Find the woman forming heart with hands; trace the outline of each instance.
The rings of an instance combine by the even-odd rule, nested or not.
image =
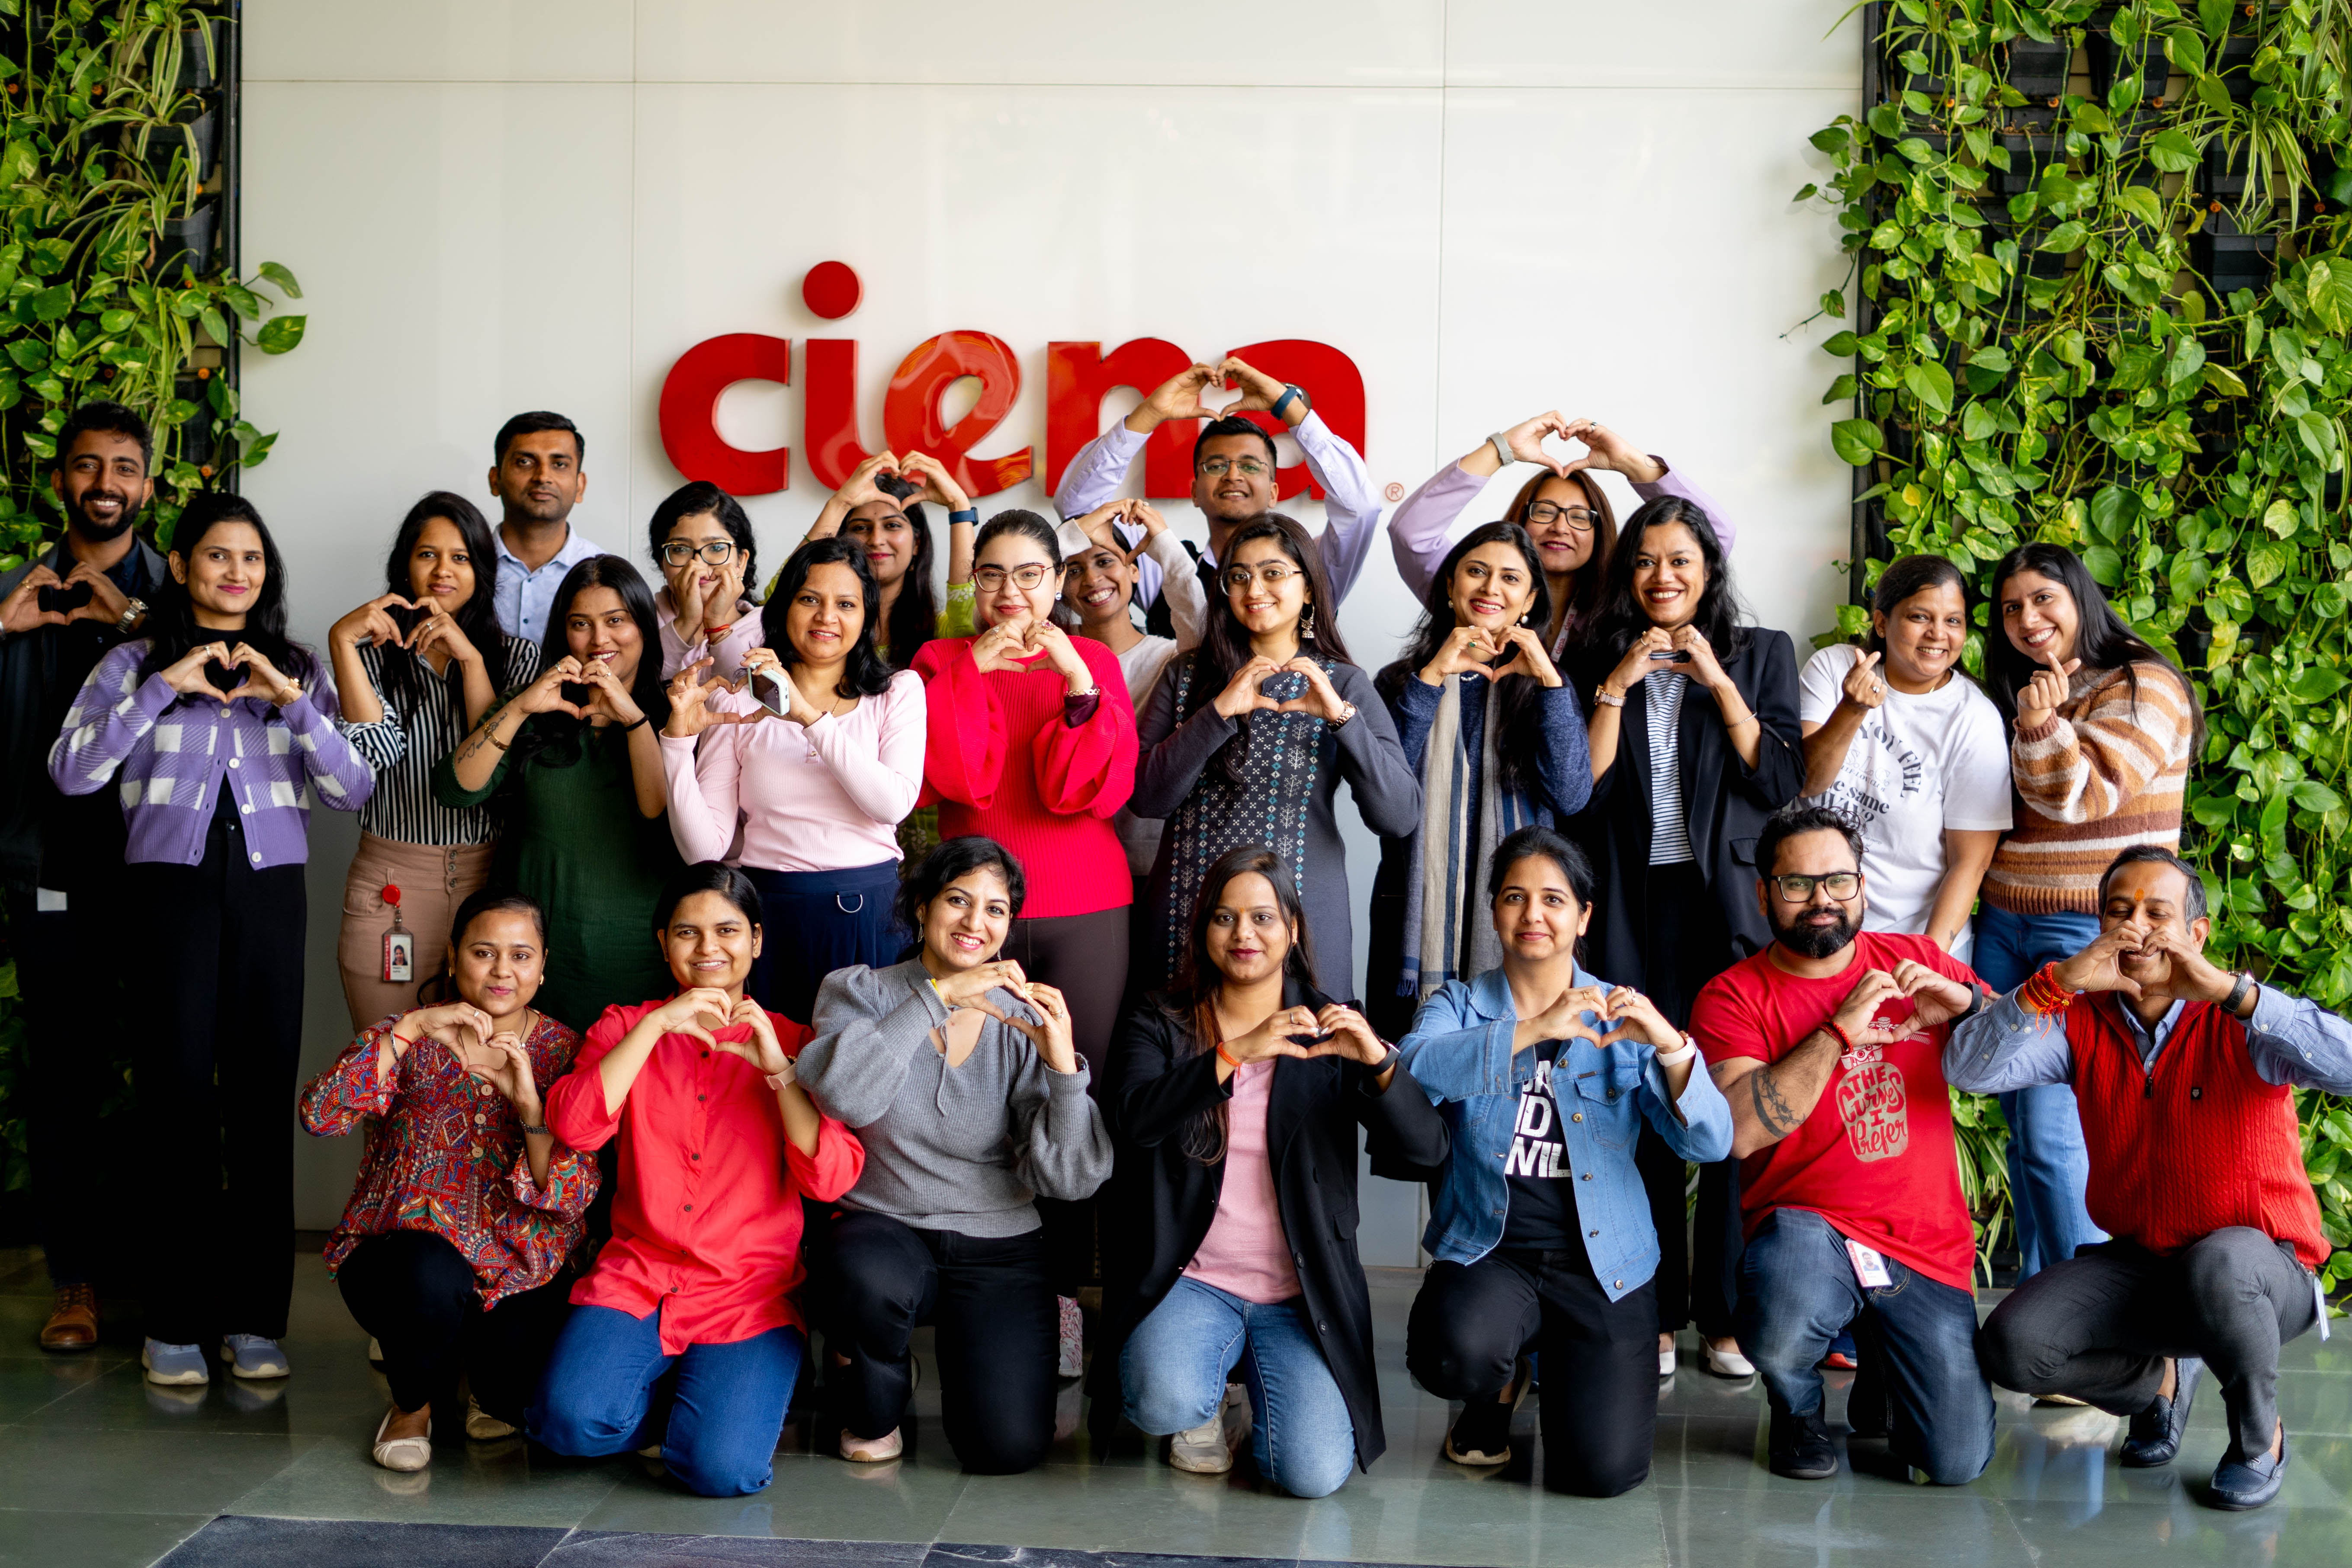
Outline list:
[[[240,641],[232,646],[216,640],[194,647],[159,672],[166,684],[184,696],[215,700],[225,703],[249,697],[260,699],[282,709],[304,694],[301,685],[287,677],[249,643]],[[222,690],[212,669],[215,665],[228,671],[234,686]]]

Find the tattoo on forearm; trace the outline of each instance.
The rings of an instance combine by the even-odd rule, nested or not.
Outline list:
[[[1757,1121],[1769,1132],[1777,1137],[1784,1135],[1797,1126],[1803,1119],[1795,1113],[1780,1092],[1770,1068],[1759,1068],[1749,1074],[1753,1109]]]
[[[1733,1064],[1729,1062],[1720,1062],[1708,1065],[1706,1070],[1712,1080],[1719,1087],[1728,1081],[1727,1074]]]

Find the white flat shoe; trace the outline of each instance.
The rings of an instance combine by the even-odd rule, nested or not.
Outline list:
[[[850,1462],[863,1464],[881,1463],[899,1458],[904,1449],[900,1428],[894,1429],[880,1438],[858,1438],[845,1431],[841,1434],[839,1450],[841,1458]]]
[[[1752,1363],[1736,1349],[1727,1351],[1718,1349],[1710,1342],[1702,1340],[1706,1369],[1712,1374],[1727,1379],[1746,1378],[1755,1375],[1756,1370]]]
[[[1661,1349],[1658,1352],[1658,1375],[1662,1378],[1668,1378],[1674,1376],[1677,1369],[1677,1355],[1675,1351],[1671,1349]]]
[[[381,1421],[373,1444],[372,1453],[375,1463],[387,1469],[398,1472],[415,1472],[425,1469],[431,1460],[430,1418],[425,1436],[386,1441],[383,1436],[393,1412],[389,1407]]]

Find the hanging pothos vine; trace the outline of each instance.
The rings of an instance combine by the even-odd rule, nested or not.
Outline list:
[[[1873,7],[1870,106],[1812,137],[1835,174],[1798,195],[1828,202],[1846,233],[1855,320],[1824,346],[1853,363],[1823,398],[1853,408],[1831,429],[1836,451],[1862,472],[1857,506],[1866,586],[1887,558],[1920,551],[1948,556],[1985,588],[1990,563],[2035,538],[2074,547],[2127,620],[2197,679],[2212,736],[2190,779],[2187,846],[2214,891],[2214,948],[2331,1009],[2352,1004],[2352,872],[2345,778],[2352,711],[2345,667],[2352,542],[2342,503],[2347,400],[2352,398],[2352,127],[2346,70],[2352,0],[2033,5],[2003,0],[1896,0]],[[2332,1242],[2352,1243],[2352,1116],[2342,1100],[2303,1095],[2306,1160]],[[1998,1112],[1969,1104],[1979,1218],[2002,1207]],[[1966,662],[1980,673],[1986,615],[1980,602]],[[1832,637],[1853,635],[1867,618],[1850,604]],[[2352,1252],[2336,1251],[2330,1282],[2352,1279]],[[1822,311],[1844,317],[1848,293],[1825,294]]]

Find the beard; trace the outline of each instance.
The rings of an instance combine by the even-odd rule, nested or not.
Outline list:
[[[1836,910],[1834,921],[1816,924],[1802,921],[1784,923],[1775,916],[1771,922],[1775,940],[1793,952],[1809,959],[1826,959],[1843,950],[1853,941],[1858,930],[1857,921],[1842,910]]]
[[[141,510],[130,498],[114,491],[101,489],[87,492],[75,503],[73,523],[76,531],[93,542],[104,543],[119,537],[136,524]],[[121,502],[113,519],[93,518],[89,510],[89,503],[100,495]]]

